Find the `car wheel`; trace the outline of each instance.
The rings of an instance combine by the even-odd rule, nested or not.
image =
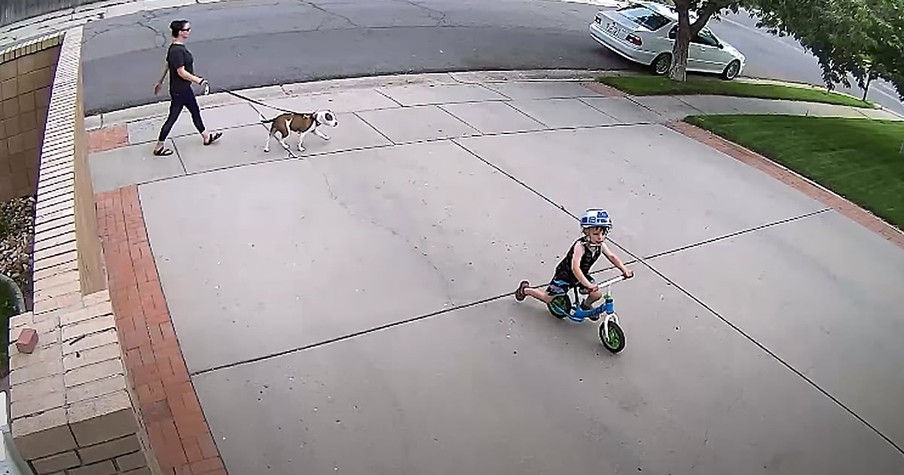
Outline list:
[[[732,80],[737,77],[740,70],[740,64],[738,60],[733,60],[727,65],[725,69],[722,73],[722,78],[726,80]]]
[[[672,59],[670,53],[662,53],[654,59],[651,64],[654,74],[661,76],[668,74],[671,66]]]

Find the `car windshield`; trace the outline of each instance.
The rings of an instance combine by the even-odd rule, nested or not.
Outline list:
[[[635,23],[644,27],[651,31],[655,31],[661,28],[671,22],[668,18],[644,6],[628,6],[617,11]]]

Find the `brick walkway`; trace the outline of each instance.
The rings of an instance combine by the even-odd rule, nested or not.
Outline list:
[[[111,298],[130,382],[139,398],[141,418],[148,432],[152,448],[165,474],[227,474],[225,470],[186,368],[165,301],[148,240],[136,186],[129,186],[97,195],[98,228],[101,235],[109,276]]]
[[[128,145],[128,134],[126,125],[119,124],[113,126],[107,127],[92,131],[88,133],[88,141],[89,153],[95,153],[110,150]]]

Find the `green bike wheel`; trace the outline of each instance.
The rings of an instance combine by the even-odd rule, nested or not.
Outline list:
[[[572,304],[568,295],[564,294],[562,295],[558,295],[553,298],[548,305],[548,309],[553,316],[559,319],[563,319],[571,312]]]
[[[620,353],[624,348],[626,343],[624,333],[618,324],[611,320],[608,325],[608,337],[605,333],[606,324],[599,325],[599,333],[600,341],[606,349],[612,353]]]

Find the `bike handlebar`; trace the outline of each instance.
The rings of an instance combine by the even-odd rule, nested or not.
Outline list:
[[[613,278],[595,285],[598,287],[596,288],[602,288],[607,287],[615,283],[626,279],[627,278],[623,275],[618,275],[620,276],[613,277]]]

